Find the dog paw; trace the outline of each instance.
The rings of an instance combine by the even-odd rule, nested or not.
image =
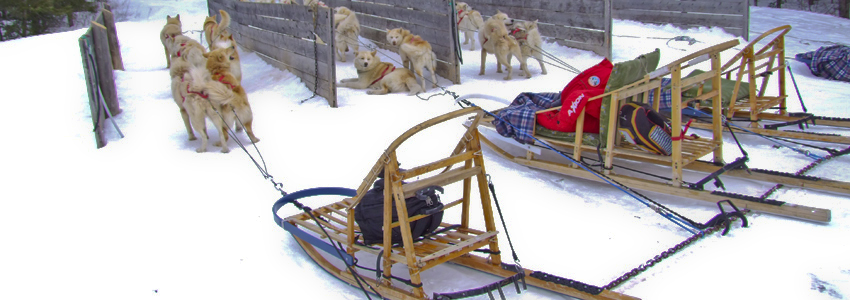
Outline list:
[[[260,139],[255,137],[253,137],[249,139],[253,142],[251,143],[256,143],[260,141]]]
[[[542,71],[541,74],[543,75],[547,75],[547,72],[546,71]]]
[[[193,136],[189,136],[188,140],[190,141],[194,141],[197,140],[197,136],[196,138],[193,134]]]
[[[197,148],[195,151],[198,153],[202,153],[206,152],[206,148],[200,147],[202,148]]]
[[[225,147],[226,148],[222,148],[221,151],[221,153],[229,153],[230,151],[230,149]]]
[[[508,76],[504,77],[504,80],[510,80],[513,78],[511,76]]]

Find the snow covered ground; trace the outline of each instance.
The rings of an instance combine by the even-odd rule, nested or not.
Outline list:
[[[0,186],[0,299],[279,299],[283,298],[362,299],[364,294],[325,273],[307,257],[290,236],[272,222],[270,207],[281,195],[262,177],[247,155],[231,142],[232,153],[195,153],[198,141],[189,141],[173,100],[158,34],[167,15],[181,14],[185,30],[199,30],[207,10],[205,1],[127,1],[139,15],[117,25],[126,71],[115,71],[122,113],[115,118],[126,137],[121,140],[109,124],[109,145],[97,151],[94,142],[77,40],[84,30],[39,36],[0,43],[6,96],[2,100],[9,134],[0,163],[4,173]],[[822,224],[757,213],[750,215],[750,228],[734,228],[728,236],[710,236],[618,287],[614,291],[646,299],[842,299],[850,295],[850,204],[848,196],[786,187],[775,195],[775,199],[832,210],[832,223]],[[484,152],[516,251],[525,267],[601,286],[688,237],[687,233],[613,187],[522,167],[504,160],[488,149]],[[269,66],[253,53],[242,50],[243,80],[253,107],[259,149],[270,172],[287,192],[318,186],[356,187],[391,140],[415,124],[459,107],[446,95],[426,101],[403,95],[369,96],[363,91],[339,88],[340,108],[329,108],[324,98],[298,103],[312,94],[296,76]],[[663,64],[697,50],[735,37],[715,28],[683,29],[614,20],[613,61],[618,63],[660,47]],[[850,20],[798,11],[751,7],[751,36],[783,24],[793,25],[786,42],[789,56],[849,40]],[[478,76],[478,52],[465,50],[460,86],[441,78],[439,83],[457,94],[484,93],[510,99],[520,92],[559,91],[575,74],[551,67],[549,75],[540,75],[536,62],[528,63],[534,77],[503,81],[490,64],[485,76]],[[792,61],[791,65],[808,111],[824,116],[847,117],[849,84],[816,78],[800,63]],[[409,166],[448,154],[463,130],[459,122],[437,128],[401,151],[401,160]],[[750,167],[794,172],[812,160],[749,135],[741,138],[751,157]],[[462,268],[448,267],[425,272],[436,292],[466,289],[495,279]],[[693,219],[706,221],[716,212],[713,204],[650,193],[654,199]],[[544,48],[581,70],[603,59],[593,53],[547,44]],[[850,182],[849,157],[837,158],[811,174]],[[727,179],[726,184],[740,192],[760,194],[771,185]],[[534,288],[510,299],[561,299],[566,298]],[[355,76],[351,60],[338,66],[339,79]],[[685,34],[700,43],[666,42],[670,38]],[[791,111],[800,110],[794,91],[789,89]],[[481,99],[478,104],[490,110],[502,104]],[[737,148],[725,147],[726,157],[738,157]],[[398,60],[395,55],[382,50],[383,61]],[[336,199],[318,199],[308,205],[315,207]],[[285,216],[298,212],[287,206],[279,214]],[[503,250],[508,251],[505,235],[499,235]]]

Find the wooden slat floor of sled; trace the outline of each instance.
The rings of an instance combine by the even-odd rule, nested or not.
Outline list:
[[[712,194],[707,191],[699,191],[686,188],[673,186],[661,182],[610,173],[609,177],[623,184],[632,188],[688,198],[716,203],[722,200],[730,200],[739,208],[746,209],[811,221],[824,222],[831,222],[831,211],[827,209],[815,208],[802,205],[787,203],[783,205],[775,205],[738,199],[733,199]],[[512,155],[501,149],[482,135],[481,140],[487,146],[497,150],[496,152],[505,158],[519,164],[538,169],[545,170],[570,176],[602,182],[603,180],[590,172],[580,168],[575,168],[565,164],[526,158]]]
[[[682,162],[685,166],[714,151],[718,147],[715,143],[706,138],[700,138],[698,139],[683,139],[682,144]],[[638,159],[655,163],[668,165],[672,164],[672,156],[657,155],[649,153],[633,145],[624,142],[619,146],[614,149],[614,156],[629,159]],[[572,150],[575,144],[571,142],[566,142],[555,139],[543,137],[535,137],[551,145],[564,149],[564,151]],[[596,146],[582,145],[583,152],[590,151],[587,153],[596,153]],[[484,126],[489,128],[493,128],[492,123],[488,122],[481,122],[478,126]],[[606,149],[601,149],[603,156],[606,152]]]

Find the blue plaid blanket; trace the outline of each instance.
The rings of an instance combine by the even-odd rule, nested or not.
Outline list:
[[[670,110],[672,102],[672,92],[670,88],[666,88],[672,83],[672,79],[668,78],[662,78],[661,87],[662,87],[661,92],[660,98],[659,111]],[[654,90],[649,91],[649,97],[650,101],[649,105],[653,105],[654,97]]]
[[[822,47],[815,51],[811,52],[797,54],[795,57],[796,60],[806,63],[814,75],[825,78],[850,82],[850,47],[841,45]]]
[[[499,134],[506,137],[510,137],[523,144],[533,144],[533,139],[531,138],[535,125],[535,114],[537,111],[561,105],[561,100],[560,93],[530,93],[526,92],[518,95],[508,107],[497,112],[498,117],[492,122]]]

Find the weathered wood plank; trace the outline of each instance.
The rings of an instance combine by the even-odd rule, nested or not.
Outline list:
[[[628,1],[615,1],[612,3],[614,11],[631,9],[657,11],[674,11],[694,13],[704,13],[721,14],[742,15],[745,11],[744,6],[748,4],[743,1],[728,2],[712,1],[689,1],[671,0],[667,1],[661,0],[630,0]]]
[[[103,24],[107,29],[108,34],[107,36],[109,44],[110,54],[112,61],[112,65],[113,69],[118,70],[124,70],[123,59],[121,54],[119,41],[117,37],[117,28],[116,30],[114,15],[109,11],[105,9],[101,9],[101,15],[103,20]]]
[[[101,24],[92,21],[91,30],[95,56],[95,62],[96,66],[95,70],[101,94],[112,116],[120,114],[121,110],[118,103],[117,90],[114,79],[112,60],[110,52],[107,29]]]
[[[496,13],[497,10],[507,14],[511,18],[523,20],[538,20],[544,23],[585,28],[598,29],[603,28],[606,21],[603,14],[591,14],[572,12],[561,12],[544,10],[530,9],[519,7],[507,7],[496,5],[491,5],[481,4],[476,9],[480,11],[485,20],[490,16]]]
[[[401,8],[409,8],[418,11],[422,11],[440,14],[447,14],[451,12],[451,5],[450,1],[444,0],[432,0],[428,1],[414,0],[367,0],[370,2],[398,7]]]
[[[97,67],[91,58],[94,54],[91,47],[92,37],[92,29],[89,29],[86,34],[82,35],[78,40],[80,48],[88,97],[92,121],[94,128],[93,132],[95,136],[96,147],[101,148],[105,146],[107,142],[104,138],[103,129],[104,127],[105,115],[101,109],[98,92],[97,81],[94,70]]]
[[[379,16],[392,19],[401,20],[427,27],[436,28],[446,28],[450,22],[447,22],[448,16],[430,12],[417,11],[413,11],[403,8],[381,5],[365,2],[352,2],[350,8],[358,14],[358,18],[362,15],[370,15]]]
[[[697,14],[674,12],[653,11],[650,15],[649,12],[640,10],[620,10],[614,12],[614,18],[632,20],[640,22],[656,24],[671,24],[684,27],[702,26],[711,27],[733,27],[729,25],[741,24],[742,16],[711,14]]]

